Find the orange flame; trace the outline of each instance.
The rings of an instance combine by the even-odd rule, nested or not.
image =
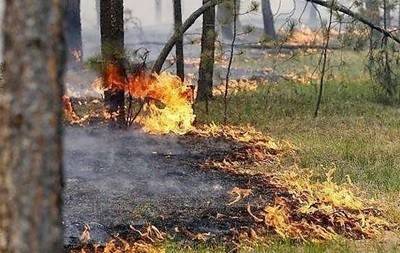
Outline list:
[[[103,79],[105,84],[106,89],[122,90],[134,97],[148,102],[144,105],[142,113],[137,117],[136,122],[140,124],[146,132],[156,134],[166,134],[171,133],[180,134],[184,134],[191,130],[195,117],[192,107],[192,89],[181,81],[179,77],[171,74],[165,73],[158,75],[148,73],[144,71],[140,71],[136,74],[124,75],[122,69],[115,65],[109,64],[106,69]]]

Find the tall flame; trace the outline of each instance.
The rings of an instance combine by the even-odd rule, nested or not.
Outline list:
[[[142,111],[135,121],[142,126],[146,132],[154,134],[166,134],[171,133],[180,134],[184,134],[191,130],[195,117],[192,106],[192,91],[190,87],[182,82],[179,77],[168,73],[163,73],[159,75],[154,74],[150,74],[144,71],[139,72],[135,74],[125,76],[120,68],[115,65],[111,64],[107,66],[104,78],[104,83],[107,84],[107,89],[112,89],[123,90],[136,98],[141,99],[146,102],[143,107]]]

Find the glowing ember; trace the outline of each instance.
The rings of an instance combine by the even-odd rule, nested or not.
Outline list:
[[[123,90],[132,96],[145,102],[143,109],[139,116],[136,118],[135,122],[141,125],[146,132],[154,134],[166,134],[171,133],[180,134],[184,134],[191,130],[195,117],[192,107],[192,91],[190,87],[182,82],[179,77],[167,73],[163,73],[159,75],[153,74],[149,74],[143,71],[133,75],[124,75],[120,68],[110,64],[107,68],[104,77],[106,89],[110,89]]]

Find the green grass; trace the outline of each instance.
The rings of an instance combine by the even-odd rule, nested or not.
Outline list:
[[[400,143],[397,139],[400,135],[400,109],[396,107],[377,104],[371,83],[363,82],[340,84],[329,82],[326,86],[320,113],[318,118],[313,118],[316,96],[315,88],[311,86],[301,86],[290,83],[282,83],[261,88],[254,92],[243,93],[231,98],[229,102],[229,122],[236,125],[250,124],[275,138],[289,141],[299,148],[300,166],[309,168],[337,167],[337,178],[342,178],[349,174],[354,181],[366,187],[387,191],[400,191]],[[202,105],[197,106],[198,118],[200,122],[221,122],[223,118],[223,105],[222,98],[216,98],[210,106],[210,114],[206,115],[202,110]]]

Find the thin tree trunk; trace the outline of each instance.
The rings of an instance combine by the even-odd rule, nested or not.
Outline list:
[[[203,15],[203,23],[201,45],[201,56],[199,70],[199,74],[198,89],[197,100],[202,101],[206,101],[208,107],[208,100],[212,97],[213,77],[214,69],[215,47],[216,36],[215,27],[215,6],[206,11]],[[203,0],[203,4],[206,4],[210,0]]]
[[[332,0],[330,11],[329,20],[328,27],[327,25],[326,37],[325,46],[322,52],[322,65],[319,89],[316,106],[314,114],[315,119],[318,115],[320,107],[322,101],[323,91],[325,80],[328,56],[328,50],[331,36],[331,32],[333,17],[333,8],[332,8],[335,3],[335,0]]]
[[[123,16],[124,11],[123,0],[101,0],[100,4],[101,14],[101,18],[100,22],[101,26],[101,47],[104,66],[110,63],[116,64],[123,58],[124,50],[124,20]],[[107,90],[104,94],[106,107],[112,118],[112,123],[117,122],[119,126],[125,126],[125,100],[124,91],[114,90]]]
[[[393,96],[396,92],[394,87],[392,84],[391,76],[390,61],[389,56],[388,39],[386,36],[383,40],[384,57],[385,65],[384,72],[387,90],[390,96]],[[391,15],[387,12],[389,12],[388,0],[383,0],[383,11],[384,9],[383,17],[384,15],[383,21],[384,25],[384,29],[387,29],[389,25],[389,20],[388,16]]]
[[[234,49],[237,36],[237,19],[238,15],[236,1],[234,1],[233,4],[233,38],[231,43],[230,52],[230,56],[228,64],[225,82],[224,103],[224,124],[227,124],[228,118],[228,99],[229,85],[231,70],[234,54]]]
[[[183,37],[183,33],[178,39],[176,43],[176,65],[177,71],[176,69],[177,74],[181,79],[183,82],[184,78],[184,54]],[[175,31],[182,29],[182,11],[181,0],[173,0],[174,8],[174,13]]]
[[[264,26],[264,32],[268,37],[272,39],[276,39],[276,32],[274,24],[274,19],[271,7],[270,0],[263,0],[261,1],[262,5],[262,10]]]
[[[0,95],[0,214],[0,252],[36,253],[49,252],[62,252],[63,248],[62,217],[61,212],[62,175],[61,112],[62,83],[65,57],[65,44],[62,27],[63,19],[63,1],[55,0],[43,0],[34,2],[25,0],[6,1],[3,31],[4,37],[4,50],[3,54],[5,64],[4,81]]]
[[[81,25],[80,4],[80,0],[66,0],[66,40],[68,48],[69,53],[68,54],[68,66],[74,69],[82,68],[82,59],[83,55],[82,44],[82,29]]]

